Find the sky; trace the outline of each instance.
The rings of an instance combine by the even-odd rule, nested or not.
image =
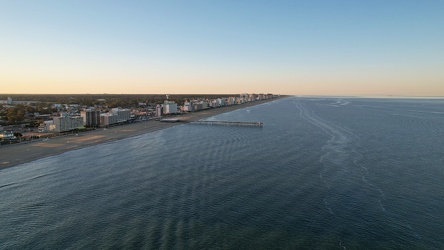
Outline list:
[[[79,93],[140,94],[204,94],[271,93],[293,95],[343,95],[444,96],[444,1],[440,0],[361,0],[339,1],[330,0],[282,1],[242,0],[172,1],[52,0],[0,0],[0,93],[59,94]]]

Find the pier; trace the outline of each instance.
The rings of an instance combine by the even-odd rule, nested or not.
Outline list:
[[[160,122],[164,122],[171,123],[180,122],[180,120],[176,118],[162,118],[164,119],[159,119]]]
[[[249,122],[223,121],[194,121],[196,122],[192,122],[189,124],[206,125],[213,125],[232,126],[239,126],[258,127],[263,127],[263,123],[261,122]]]

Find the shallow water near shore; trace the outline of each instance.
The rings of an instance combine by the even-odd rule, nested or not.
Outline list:
[[[200,249],[278,248],[357,249],[405,248],[444,249],[444,195],[444,100],[420,99],[299,98],[292,97],[222,114],[208,119],[236,121],[259,121],[264,123],[264,127],[211,126],[186,124],[131,138],[79,149],[0,171],[0,249],[36,249],[60,248],[83,249],[105,248]]]

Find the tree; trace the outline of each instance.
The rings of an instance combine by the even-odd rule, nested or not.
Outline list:
[[[17,105],[16,107],[10,108],[8,109],[6,113],[6,117],[9,122],[13,122],[17,124],[18,123],[24,120],[25,114],[25,107],[22,105]]]

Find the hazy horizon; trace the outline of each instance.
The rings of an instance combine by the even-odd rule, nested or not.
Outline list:
[[[362,2],[340,1],[329,2],[265,1],[191,1],[187,2],[99,1],[82,2],[76,1],[0,1],[0,72],[1,94],[141,94],[202,94],[269,93],[286,95],[347,96],[438,97],[444,96],[444,34],[439,30],[444,30],[444,1],[380,1]]]
[[[271,94],[266,92],[245,92],[241,93],[179,93],[118,93],[0,93],[0,95],[6,96],[8,95],[12,96],[17,95],[100,95],[161,95],[167,95],[171,96],[178,95],[228,95],[251,94]],[[290,94],[270,93],[276,95],[292,97],[302,97],[325,98],[379,98],[408,99],[440,99],[444,98],[444,94],[443,96],[435,95],[437,96],[419,96],[397,95],[336,95],[308,95]]]

